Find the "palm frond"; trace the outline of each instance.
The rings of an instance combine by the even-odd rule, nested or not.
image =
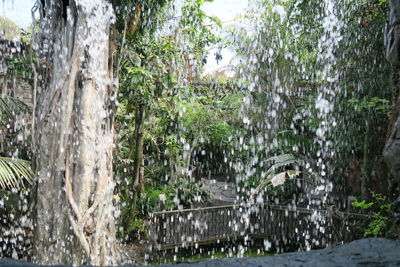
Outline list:
[[[265,188],[269,186],[274,186],[272,187],[283,185],[287,178],[291,179],[301,174],[310,175],[306,172],[300,171],[296,169],[290,165],[295,164],[298,166],[304,166],[305,164],[304,160],[295,156],[291,154],[281,154],[283,155],[278,155],[267,159],[267,162],[272,162],[272,165],[266,172],[262,173],[261,178],[258,185],[255,189],[252,194],[253,197],[261,192]],[[282,167],[288,168],[288,167],[292,168],[289,170],[282,170]]]
[[[276,171],[275,170],[281,167],[291,165],[289,164],[293,164],[304,165],[304,161],[302,159],[298,158],[291,154],[282,154],[284,155],[280,155],[269,158],[267,161],[273,161],[274,163],[266,173],[267,175],[272,174]]]
[[[30,167],[30,162],[25,160],[20,159],[16,159],[5,157],[0,157],[0,188],[8,188],[8,189],[24,187],[26,183],[32,184],[34,181],[33,174]]]
[[[0,96],[0,118],[4,116],[10,118],[16,115],[23,113],[29,112],[30,110],[29,106],[27,105],[22,101],[14,97],[6,96]]]
[[[286,178],[290,178],[291,179],[296,176],[302,174],[303,172],[295,170],[287,170],[289,171],[285,171],[275,174],[271,174],[261,180],[259,184],[256,188],[253,193],[253,195],[257,194],[263,189],[268,186],[272,186],[274,187],[285,184]]]

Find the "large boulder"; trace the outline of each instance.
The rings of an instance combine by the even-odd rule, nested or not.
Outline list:
[[[385,146],[384,153],[384,158],[385,162],[389,168],[392,175],[397,183],[398,184],[400,184],[400,116],[398,115],[396,122],[392,128],[392,133],[391,131],[390,136]]]
[[[386,33],[386,58],[392,65],[396,66],[400,66],[400,1],[396,0],[390,0],[389,22]]]
[[[370,238],[355,241],[338,247],[304,252],[285,253],[275,256],[251,258],[211,259],[199,262],[182,262],[179,264],[172,264],[160,265],[165,267],[169,266],[190,267],[245,266],[286,266],[295,267],[306,266],[310,267],[317,266],[331,267],[336,266],[344,266],[348,267],[355,266],[400,266],[400,242],[381,238]],[[37,267],[37,265],[11,259],[0,259],[0,266],[24,266]]]

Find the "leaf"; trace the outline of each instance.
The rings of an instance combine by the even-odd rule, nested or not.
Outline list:
[[[274,156],[272,157],[267,159],[267,161],[273,161],[277,163],[287,161],[287,160],[298,159],[291,154],[283,154],[281,155]]]
[[[352,203],[353,207],[358,207],[364,209],[368,209],[374,205],[374,203],[373,202],[367,203],[366,204],[365,200],[364,200],[360,202],[354,202]]]
[[[290,165],[291,164],[296,163],[300,165],[304,165],[304,161],[298,158],[291,154],[284,154],[280,155],[274,156],[266,160],[269,162],[273,162],[273,164],[266,172],[262,174],[262,178],[259,183],[255,190],[252,194],[253,196],[257,194],[264,188],[271,185],[274,187],[284,184],[287,175],[290,179],[304,172],[292,169],[283,171],[284,172],[275,173],[275,171],[281,167]],[[308,176],[310,174],[304,173]]]
[[[286,180],[286,176],[289,176],[287,177],[292,178],[302,173],[301,171],[293,170],[288,170],[290,171],[285,171],[277,174],[275,175],[271,178],[271,182],[274,187],[280,185],[284,184],[284,183]]]
[[[254,195],[258,194],[261,190],[270,185],[274,187],[284,184],[286,180],[286,175],[290,178],[292,178],[302,173],[304,173],[303,172],[295,170],[289,170],[277,174],[271,175],[271,174],[261,180],[259,184],[256,188],[252,195],[254,196]]]
[[[282,155],[278,155],[267,160],[270,161],[275,161],[275,162],[266,173],[268,175],[269,175],[275,172],[274,171],[280,167],[296,163],[300,165],[304,165],[304,161],[290,154],[284,154]]]
[[[13,188],[17,189],[21,186],[24,187],[25,182],[27,182],[32,185],[34,181],[33,174],[30,167],[30,162],[25,160],[19,159],[15,159],[4,157],[0,157],[0,187],[5,188],[11,189]]]
[[[217,17],[213,16],[209,16],[209,19],[213,21],[213,22],[217,24],[218,27],[222,28],[222,24],[221,20]]]
[[[18,99],[13,97],[6,96],[4,97],[0,97],[0,116],[4,116],[10,118],[22,113],[28,112],[31,110],[30,109],[25,103]]]
[[[124,59],[122,63],[123,66],[125,67],[140,66],[142,61],[140,55],[134,51],[130,50],[129,50],[125,52]]]
[[[283,173],[280,173],[274,176],[271,180],[272,186],[276,187],[276,186],[284,184],[284,183],[286,180],[286,172],[281,172]]]

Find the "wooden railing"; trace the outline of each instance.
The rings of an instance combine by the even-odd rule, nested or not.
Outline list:
[[[354,233],[355,221],[364,218],[364,215],[349,213],[337,213],[325,210],[298,208],[293,206],[267,205],[255,205],[247,207],[235,205],[222,206],[157,212],[153,213],[149,236],[153,238],[153,244],[162,249],[176,247],[186,247],[194,245],[214,242],[248,236],[267,239],[272,243],[277,243],[286,245],[296,244],[324,246],[331,243],[349,239],[348,234]]]

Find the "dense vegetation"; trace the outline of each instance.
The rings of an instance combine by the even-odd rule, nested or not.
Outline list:
[[[338,1],[336,8],[322,1],[259,1],[254,10],[250,12],[248,22],[254,29],[251,35],[238,37],[244,41],[239,49],[246,52],[242,54],[244,66],[252,66],[251,72],[242,68],[252,93],[247,106],[248,127],[254,139],[263,138],[266,148],[262,147],[252,157],[267,159],[272,155],[290,153],[310,163],[308,171],[322,177],[329,188],[329,181],[333,183],[333,190],[338,193],[368,196],[370,188],[391,193],[397,187],[391,183],[391,190],[387,190],[391,179],[381,179],[388,176],[381,155],[385,141],[389,116],[392,86],[390,65],[384,60],[384,41],[383,30],[387,8],[386,1],[370,1],[366,2]]]
[[[202,186],[201,178],[212,176],[225,176],[227,181],[238,183],[240,202],[253,201],[310,205],[312,197],[324,199],[322,206],[336,205],[342,210],[348,208],[347,196],[357,196],[354,206],[359,211],[373,210],[373,216],[366,226],[365,236],[393,236],[393,202],[399,193],[399,186],[390,175],[382,159],[382,152],[390,130],[391,107],[395,107],[393,95],[397,78],[384,56],[384,28],[389,7],[386,0],[370,0],[366,1],[342,0],[334,2],[311,0],[252,0],[249,10],[231,32],[220,37],[216,32],[223,27],[219,18],[209,16],[202,10],[203,0],[174,1],[170,0],[126,1],[112,1],[116,17],[110,42],[113,54],[113,70],[117,73],[119,81],[115,97],[115,145],[113,162],[116,185],[113,199],[119,211],[117,237],[124,243],[146,238],[146,223],[153,211],[187,208],[210,204],[211,196]],[[0,196],[9,194],[8,190],[25,199],[22,217],[28,209],[25,186],[34,182],[27,161],[32,159],[30,125],[14,126],[20,119],[21,114],[29,114],[32,110],[12,93],[0,98],[1,151],[0,156]],[[34,86],[36,77],[30,61],[35,62],[35,53],[27,43],[19,57],[9,56],[0,62],[10,70],[5,74],[8,86],[14,78]],[[202,74],[207,60],[221,60],[220,52],[212,59],[207,52],[212,47],[228,47],[236,52],[235,76]],[[16,30],[11,22],[4,20],[8,24],[6,38],[11,39]],[[7,223],[12,225],[12,219],[1,213]],[[7,257],[12,251],[8,249],[3,252]],[[30,43],[30,35],[25,35],[26,41]]]

